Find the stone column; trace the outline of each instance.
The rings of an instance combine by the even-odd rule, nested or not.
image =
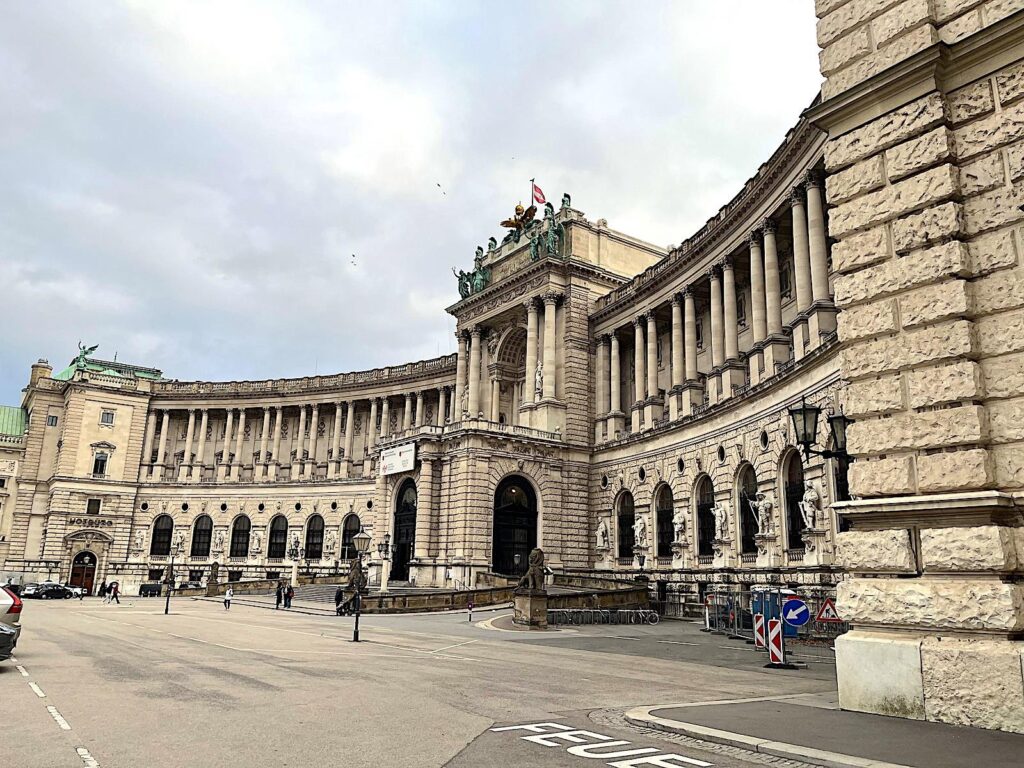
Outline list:
[[[178,481],[185,481],[189,476],[191,468],[193,440],[194,436],[195,420],[195,409],[191,407],[188,411],[188,420],[186,432],[186,439],[182,464],[179,469]]]
[[[608,357],[607,338],[602,335],[597,340],[595,369],[596,367],[595,406],[595,444],[603,441],[604,427],[608,412]]]
[[[802,188],[798,186],[792,190],[790,198],[792,216],[796,305],[798,314],[793,323],[793,349],[796,360],[802,358],[807,350],[808,344],[808,326],[807,317],[812,301],[812,290],[810,256],[806,215]]]
[[[645,361],[644,318],[640,316],[633,319],[634,333],[634,389],[635,398],[631,408],[631,424],[633,432],[638,432],[641,428],[642,411],[643,403],[646,398],[645,386],[646,382]]]
[[[535,395],[535,385],[537,365],[538,331],[538,310],[536,300],[532,298],[525,302],[527,317],[526,359],[525,382],[525,399],[527,403],[532,403],[537,399]]]
[[[426,424],[424,414],[424,392],[420,389],[416,394],[416,406],[414,426],[418,427]]]
[[[624,415],[622,407],[621,386],[621,374],[620,343],[617,335],[614,331],[608,335],[610,346],[610,365],[609,376],[610,408],[607,420],[607,436],[609,440],[616,439],[624,429]]]
[[[341,462],[340,452],[341,448],[342,412],[343,403],[339,402],[334,402],[334,415],[330,454],[330,460],[328,466],[328,479],[332,479],[338,476],[338,472]]]
[[[402,431],[409,431],[412,427],[412,393],[408,392],[404,394],[404,404],[402,418]]]
[[[158,443],[156,467],[154,474],[157,479],[165,479],[166,474],[164,465],[166,458],[166,451],[167,439],[170,427],[170,411],[166,409],[162,411],[161,422],[161,431]]]
[[[209,424],[208,419],[208,409],[202,408],[201,414],[198,445],[197,450],[196,464],[199,471],[193,471],[193,478],[196,480],[201,480],[203,473],[205,461],[205,452],[207,437],[206,437]]]
[[[722,282],[719,268],[715,267],[708,274],[710,286],[710,316],[712,355],[712,364],[717,368],[725,362],[726,356],[722,293]]]
[[[556,395],[556,308],[559,295],[552,292],[544,295],[544,314],[543,373],[543,399],[554,399]]]
[[[216,469],[217,480],[222,481],[226,478],[228,468],[231,462],[234,409],[226,409],[224,438],[222,450],[222,458]]]
[[[155,434],[156,426],[156,410],[150,410],[147,416],[147,420],[142,454],[141,471],[140,473],[143,480],[149,477],[152,470],[152,446]]]
[[[308,478],[315,475],[317,464],[316,458],[318,438],[317,434],[319,421],[319,403],[313,403],[310,424],[310,434],[308,444],[308,457],[305,467],[305,473]]]
[[[836,315],[830,292],[828,274],[828,245],[820,176],[815,170],[807,173],[806,189],[807,195],[807,211],[813,310],[808,322],[808,349],[814,349],[820,345],[822,335],[836,330]]]
[[[683,289],[684,313],[684,341],[685,353],[684,357],[685,379],[680,404],[680,417],[686,417],[692,415],[693,407],[703,404],[703,388],[700,382],[697,364],[697,343],[695,299],[692,287],[688,286]]]
[[[737,360],[739,355],[738,344],[738,331],[737,298],[734,268],[730,257],[722,260],[722,281],[724,322],[724,348],[726,360],[731,361]]]
[[[271,420],[271,408],[268,406],[264,406],[263,411],[261,432],[259,450],[259,458],[260,466],[254,465],[254,479],[261,478],[266,474],[269,461],[268,453],[269,447]]]
[[[345,445],[344,476],[349,477],[353,476],[352,468],[353,464],[355,417],[356,405],[355,401],[349,401],[347,405],[347,410],[345,422]]]
[[[447,419],[448,404],[447,399],[447,386],[440,386],[438,389],[438,407],[435,422],[438,425],[443,427]]]
[[[238,481],[241,467],[245,464],[243,453],[243,444],[246,421],[246,408],[240,408],[235,438],[235,457],[231,468],[230,475],[230,479]]]
[[[468,379],[468,411],[472,419],[478,418],[480,407],[479,382],[480,376],[482,329],[478,326],[474,326],[471,333]]]
[[[369,420],[365,432],[365,452],[368,456],[375,448],[377,443],[377,431],[378,407],[378,398],[371,398],[370,403],[370,411]]]
[[[272,464],[268,466],[269,474],[270,479],[276,479],[281,462],[280,457],[281,441],[283,410],[283,406],[276,406],[275,411],[275,417],[272,453]]]
[[[679,409],[682,386],[685,378],[684,363],[683,330],[683,311],[682,300],[680,294],[673,294],[671,301],[672,322],[671,333],[671,363],[670,380],[671,390],[669,396],[669,418],[674,421],[679,417],[680,413]]]
[[[776,366],[789,359],[790,342],[783,332],[781,305],[781,292],[778,256],[775,233],[777,228],[773,220],[765,219],[762,224],[764,243],[766,322],[768,336],[763,350],[764,364],[764,377],[772,377],[776,372]]]
[[[491,380],[490,415],[489,417],[492,422],[498,422],[500,418],[500,388],[501,384],[499,379],[496,377]]]
[[[307,416],[306,413],[306,405],[300,406],[300,413],[298,429],[294,440],[296,457],[291,466],[291,475],[292,479],[296,479],[300,476],[304,463],[304,459],[303,455],[304,451],[305,433]]]
[[[390,436],[390,401],[388,396],[384,396],[382,399],[382,410],[381,429],[380,434],[382,439],[386,438]]]
[[[657,357],[658,335],[655,309],[650,309],[645,314],[647,327],[646,338],[646,360],[647,396],[644,415],[645,427],[649,429],[654,427],[655,423],[663,417],[663,402],[660,397],[660,389],[658,379],[658,361]]]
[[[462,417],[462,407],[467,365],[466,362],[467,350],[466,333],[461,331],[457,333],[458,345],[456,377],[454,394],[453,421],[459,421]],[[387,431],[382,427],[382,435]]]
[[[417,512],[415,526],[414,559],[422,562],[429,558],[430,534],[434,527],[431,511],[434,492],[433,475],[433,459],[421,457],[420,464],[419,482],[417,486]]]
[[[751,232],[749,242],[750,256],[751,302],[751,315],[754,346],[748,359],[750,383],[755,385],[760,379],[760,372],[763,367],[763,352],[760,346],[767,334],[767,327],[764,270],[762,251],[759,231]]]

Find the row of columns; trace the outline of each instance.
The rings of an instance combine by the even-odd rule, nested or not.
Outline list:
[[[153,409],[148,416],[143,448],[144,476],[152,476],[153,480],[170,479],[199,482],[207,464],[206,447],[210,408],[188,408],[183,461],[176,478],[166,477],[168,436],[171,428],[171,409],[161,409],[159,432],[157,428],[158,411]],[[352,476],[357,401],[340,401],[328,404],[333,408],[333,426],[327,464],[327,479]],[[263,406],[257,458],[253,463],[255,480],[277,480],[281,464],[281,447],[285,405]],[[311,478],[316,474],[321,406],[327,404],[299,405],[299,420],[295,444],[296,460],[291,462],[291,479]],[[239,481],[241,468],[248,464],[241,459],[246,426],[247,408],[226,409],[224,438],[221,461],[216,467],[216,480]],[[379,440],[390,435],[390,397],[369,398],[369,414],[364,443],[365,455],[374,450]],[[425,424],[425,394],[422,390],[415,393],[405,393],[401,430],[408,430]],[[434,424],[443,424],[447,414],[448,402],[448,386],[438,387],[438,407],[433,417]],[[154,440],[157,444],[156,460],[150,467],[146,466],[152,455]],[[378,412],[381,416],[380,436],[377,435]],[[364,473],[369,475],[369,463],[365,464]],[[415,417],[412,409],[415,397]],[[307,436],[307,414],[309,427]]]
[[[835,329],[835,313],[829,290],[827,241],[821,185],[818,175],[809,173],[805,182],[792,191],[791,202],[797,316],[792,325],[792,339],[783,324],[781,286],[775,221],[768,218],[749,237],[752,345],[744,361],[739,349],[737,288],[733,257],[724,258],[707,272],[711,369],[706,376],[708,403],[734,395],[739,388],[775,374],[776,366],[787,361],[792,351],[797,360],[820,343],[821,335]],[[659,389],[657,362],[657,307],[653,307],[633,319],[634,383],[636,398],[631,404],[622,402],[620,340],[616,331],[598,336],[595,440],[614,439],[624,431],[627,412],[633,432],[652,427],[665,417],[664,400]],[[671,346],[668,418],[672,420],[688,415],[705,400],[697,362],[696,308],[692,284],[671,297]]]

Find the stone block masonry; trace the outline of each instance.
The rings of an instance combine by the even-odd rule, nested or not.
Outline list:
[[[1024,274],[1019,239],[1024,210],[1024,12],[1024,0],[817,0],[821,72],[826,76],[819,125],[828,131],[830,233],[834,239],[835,290],[848,411],[857,420],[848,430],[849,448],[856,457],[849,476],[851,490],[860,500],[836,505],[856,526],[839,537],[838,559],[857,575],[840,584],[839,608],[856,628],[837,644],[840,701],[849,708],[1024,732],[1023,643],[1013,639],[1024,629],[1024,595],[1016,582],[1024,569],[1015,498],[1024,488],[1024,323]],[[909,62],[929,60],[942,62],[941,75],[927,81]],[[884,657],[898,667],[880,681],[862,679]],[[888,89],[882,103],[866,85],[883,78]]]

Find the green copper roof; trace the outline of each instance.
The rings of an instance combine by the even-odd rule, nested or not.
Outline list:
[[[108,361],[92,358],[86,358],[82,366],[87,372],[113,376],[122,376],[128,378],[136,378],[152,380],[162,380],[162,374],[161,370],[114,361]],[[56,374],[51,378],[64,381],[71,379],[78,368],[78,362],[76,357],[66,369]]]
[[[21,436],[24,434],[26,421],[25,412],[21,407],[11,406],[0,406],[0,435]]]

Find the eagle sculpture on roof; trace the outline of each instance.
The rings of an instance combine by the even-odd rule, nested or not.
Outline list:
[[[534,220],[537,210],[536,206],[532,205],[528,208],[524,208],[521,204],[516,204],[514,216],[501,222],[501,226],[511,229],[517,234],[521,234],[530,224]]]

